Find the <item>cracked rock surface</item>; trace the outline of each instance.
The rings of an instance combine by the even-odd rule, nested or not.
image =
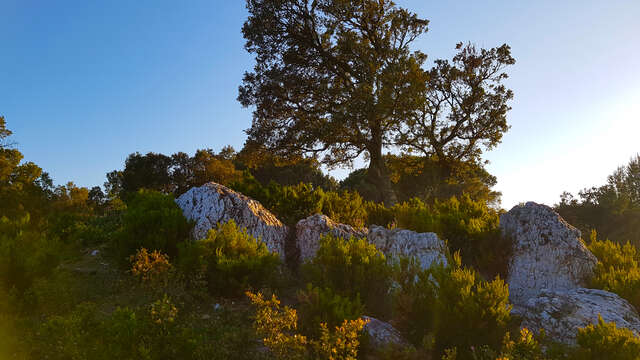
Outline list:
[[[303,261],[313,258],[318,250],[321,237],[325,235],[329,234],[346,239],[353,237],[360,238],[366,237],[367,233],[367,229],[356,229],[349,225],[338,223],[335,222],[325,215],[321,214],[317,214],[301,220],[296,225],[296,240],[298,248],[300,252],[300,260]]]
[[[436,261],[447,266],[446,251],[446,244],[434,233],[418,233],[413,231],[402,229],[387,229],[383,227],[373,225],[370,229],[368,235],[368,241],[373,244],[386,255],[397,257],[401,256],[406,257],[414,257],[419,261],[421,268],[426,269],[432,266]]]
[[[615,322],[618,327],[630,329],[640,336],[640,319],[635,308],[625,300],[613,293],[596,289],[577,288],[577,289],[556,291],[548,290],[543,290],[536,297],[532,298],[524,305],[514,307],[514,313],[524,318],[521,325],[537,333],[542,328],[549,338],[570,345],[575,345],[578,328],[597,323],[599,314],[607,322]]]
[[[246,228],[248,233],[262,240],[271,252],[276,252],[284,259],[285,240],[288,234],[288,228],[270,212],[257,201],[234,191],[222,185],[211,182],[198,187],[192,188],[177,198],[176,202],[182,210],[186,218],[195,221],[193,235],[195,239],[201,239],[205,237],[210,229],[215,229],[219,223],[223,223],[233,219],[240,228]]]
[[[409,344],[401,335],[399,331],[397,330],[390,324],[369,316],[363,316],[362,318],[368,321],[364,328],[365,333],[368,333],[371,344],[374,348],[383,348],[389,345],[401,345],[405,346]]]
[[[535,297],[544,289],[551,290],[569,290],[584,287],[592,275],[597,261],[596,257],[586,248],[580,237],[580,231],[570,225],[548,206],[529,202],[524,205],[518,205],[500,217],[500,224],[503,235],[511,237],[513,243],[513,253],[509,265],[507,281],[509,285],[510,297],[511,302],[516,305],[525,305],[529,299]]]

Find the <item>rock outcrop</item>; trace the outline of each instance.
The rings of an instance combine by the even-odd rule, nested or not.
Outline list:
[[[518,205],[500,217],[500,224],[503,235],[511,238],[513,242],[513,253],[509,266],[507,281],[510,288],[510,301],[516,305],[525,305],[530,298],[537,297],[543,289],[554,291],[569,290],[585,286],[591,276],[598,259],[586,248],[580,237],[580,231],[570,225],[549,207],[530,202],[524,205]]]
[[[408,342],[401,336],[400,332],[391,325],[378,319],[367,316],[362,316],[364,320],[368,321],[363,330],[369,335],[370,343],[374,349],[379,348],[383,348],[389,345],[396,345],[407,346]]]
[[[447,264],[446,253],[446,244],[434,233],[417,233],[409,230],[399,229],[387,229],[383,227],[373,225],[370,229],[367,237],[369,242],[373,244],[386,255],[390,255],[396,257],[400,256],[409,257],[413,257],[419,261],[423,269],[429,268],[435,261],[445,265]]]
[[[367,229],[359,230],[347,225],[334,222],[327,216],[320,214],[316,214],[299,221],[296,225],[296,240],[298,248],[300,252],[300,260],[304,261],[314,257],[319,247],[320,240],[322,236],[329,234],[346,239],[353,237],[363,238],[367,236]]]
[[[638,335],[640,331],[640,319],[634,307],[617,295],[606,291],[593,289],[578,288],[571,290],[561,290],[557,291],[543,290],[535,297],[529,299],[525,305],[515,307],[513,312],[523,318],[522,326],[536,332],[543,328],[549,339],[570,345],[575,344],[578,328],[584,327],[591,323],[597,323],[600,314],[605,322],[615,322],[617,326],[630,329]]]
[[[182,210],[185,217],[196,222],[193,232],[194,239],[201,239],[205,237],[210,229],[217,227],[218,223],[226,222],[233,218],[239,228],[246,228],[248,233],[262,240],[270,250],[277,253],[284,259],[285,240],[288,234],[288,228],[258,202],[219,184],[211,182],[201,186],[191,189],[177,198],[176,202]]]

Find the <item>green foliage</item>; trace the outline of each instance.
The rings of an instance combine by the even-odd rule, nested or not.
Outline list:
[[[136,308],[120,307],[105,315],[92,303],[80,304],[72,313],[51,317],[39,327],[30,340],[29,351],[31,358],[65,359],[177,359],[226,359],[230,358],[245,359],[254,359],[263,357],[251,346],[247,346],[255,337],[249,323],[245,325],[228,313],[220,313],[217,320],[206,323],[195,317],[186,318],[169,297],[165,296],[150,304]]]
[[[358,228],[364,227],[367,217],[367,210],[362,197],[356,192],[343,191],[339,192],[326,192],[322,202],[322,213],[326,215],[336,222],[341,223],[348,224]]]
[[[307,284],[306,290],[298,291],[298,297],[300,317],[300,331],[307,336],[316,337],[320,336],[318,324],[325,323],[330,329],[338,326],[345,320],[354,320],[359,318],[363,315],[364,307],[358,296],[354,300],[335,294],[331,288],[323,288],[315,287],[311,284]]]
[[[437,201],[432,205],[428,205],[419,199],[415,198],[388,208],[374,204],[367,205],[369,223],[386,226],[391,226],[421,232],[434,232],[447,241],[452,252],[460,251],[466,264],[480,270],[482,274],[489,278],[497,275],[506,276],[511,247],[509,239],[503,238],[499,228],[499,212],[487,206],[485,202],[472,200],[467,194],[459,199],[453,197],[445,201]]]
[[[516,340],[511,340],[509,332],[504,338],[502,350],[501,359],[518,360],[543,360],[544,358],[541,345],[538,340],[534,337],[533,333],[526,328],[522,328],[520,331],[519,336]]]
[[[418,151],[429,156],[436,155],[440,161],[448,159],[477,161],[483,148],[491,148],[497,144],[508,127],[506,122],[507,102],[514,95],[500,82],[508,76],[502,70],[515,62],[507,45],[487,50],[458,44],[452,62],[437,59],[432,70],[423,69],[427,54],[413,48],[412,43],[427,30],[428,21],[390,1],[326,1],[312,7],[303,1],[258,0],[247,2],[249,16],[243,27],[247,50],[257,56],[253,71],[245,74],[238,98],[243,106],[255,107],[252,125],[247,131],[249,143],[261,144],[278,155],[287,156],[306,154],[323,155],[322,161],[327,165],[350,164],[364,152],[369,157],[367,182],[377,188],[375,201],[384,201],[388,206],[396,201],[382,154],[385,148],[393,146],[409,151]]]
[[[578,330],[577,340],[578,348],[574,356],[575,359],[588,360],[605,359],[616,360],[636,360],[640,359],[640,339],[630,330],[622,328],[617,328],[616,323],[605,323],[600,315],[596,325],[591,324]]]
[[[591,240],[588,246],[589,250],[599,259],[591,283],[592,287],[616,293],[627,300],[637,308],[635,309],[640,309],[640,267],[638,264],[640,261],[640,254],[634,246],[629,243],[622,245],[613,242],[609,240],[603,241],[597,240],[596,232],[594,230],[591,235]]]
[[[310,339],[303,335],[298,334],[297,327],[297,311],[287,306],[281,307],[280,302],[274,294],[270,300],[265,300],[261,293],[254,294],[247,291],[247,295],[257,308],[255,322],[256,331],[263,337],[263,342],[278,359],[288,360],[289,359],[356,360],[358,355],[360,333],[367,322],[361,319],[351,320],[344,320],[341,325],[330,330],[326,323],[319,323],[320,335],[317,339]]]
[[[265,244],[247,233],[246,229],[238,229],[234,221],[230,219],[228,223],[218,224],[218,228],[210,230],[206,238],[195,242],[184,242],[180,248],[179,267],[187,274],[203,273],[208,285],[210,293],[236,296],[242,294],[248,287],[257,288],[274,284],[280,260],[278,254],[269,252]]]
[[[129,200],[126,212],[122,215],[122,228],[116,235],[112,247],[121,265],[127,265],[129,257],[141,248],[160,251],[172,258],[176,257],[178,250],[178,244],[189,238],[192,225],[183,215],[181,210],[175,202],[172,196],[149,190],[140,190]]]
[[[445,164],[434,157],[424,157],[404,154],[400,155],[386,154],[384,158],[394,190],[399,202],[405,202],[416,197],[429,204],[433,204],[437,200],[446,200],[453,196],[460,198],[466,194],[473,200],[494,204],[499,203],[500,193],[490,190],[497,182],[496,178],[487,172],[483,165],[467,161],[449,161]],[[377,196],[378,189],[371,187],[367,180],[367,169],[357,169],[352,172],[340,183],[341,188],[355,190],[367,200],[374,200]]]
[[[565,220],[578,228],[585,234],[594,229],[603,237],[622,244],[628,241],[637,247],[640,246],[640,155],[636,155],[630,159],[629,163],[620,167],[609,176],[605,185],[579,191],[578,198],[567,192],[562,194],[560,201],[555,208]]]
[[[6,217],[0,217],[0,282],[7,289],[16,288],[20,293],[29,288],[37,278],[48,274],[60,261],[62,248],[56,239],[48,237],[37,228],[32,225],[29,214],[16,220],[11,220]]]
[[[354,301],[359,298],[363,301],[367,313],[373,316],[384,318],[388,316],[390,304],[388,295],[392,277],[392,267],[387,261],[384,255],[365,239],[352,238],[348,240],[328,235],[321,238],[320,245],[316,255],[311,261],[303,265],[303,276],[309,282],[321,288],[329,288],[336,294],[349,298]]]
[[[248,173],[240,180],[229,185],[232,189],[260,201],[262,205],[277,215],[280,220],[289,225],[294,225],[300,220],[315,214],[322,213],[339,222],[348,224],[358,227],[363,227],[367,216],[366,206],[361,196],[355,192],[344,191],[340,192],[324,191],[320,188],[307,183],[300,183],[290,186],[285,186],[272,182],[265,186]]]
[[[418,270],[415,263],[405,261],[401,263],[398,279],[400,287],[397,291],[394,309],[399,328],[403,330],[415,345],[433,346],[434,355],[439,356],[448,348],[458,348],[458,358],[471,359],[470,349],[486,345],[494,349],[498,349],[509,325],[511,306],[508,301],[508,286],[498,278],[490,282],[482,281],[473,270],[462,267],[460,258],[457,254],[452,257],[450,267],[438,265],[426,270]]]

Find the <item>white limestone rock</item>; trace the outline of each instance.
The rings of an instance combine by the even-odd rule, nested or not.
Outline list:
[[[526,304],[528,299],[535,297],[544,289],[553,290],[569,290],[585,286],[587,282],[592,275],[597,261],[596,257],[586,248],[580,237],[580,231],[570,225],[549,207],[531,202],[524,205],[518,205],[500,217],[500,225],[504,236],[509,236],[513,242],[513,253],[509,265],[507,281],[510,288],[510,299],[513,304],[518,305]]]
[[[322,214],[316,214],[299,221],[296,225],[296,240],[300,253],[300,260],[303,261],[313,258],[318,250],[321,236],[329,234],[346,239],[353,237],[364,238],[367,234],[366,229],[356,229],[349,225],[337,223],[332,220],[328,217]]]
[[[401,336],[400,332],[391,325],[390,324],[369,316],[363,316],[364,321],[368,321],[364,328],[365,333],[369,335],[370,342],[373,348],[383,348],[390,345],[394,345],[407,346],[409,343]]]
[[[240,228],[246,228],[248,233],[262,240],[271,252],[276,252],[284,259],[285,240],[288,234],[288,228],[258,202],[217,183],[210,182],[199,187],[193,188],[186,192],[176,199],[176,202],[182,210],[185,217],[196,222],[193,232],[194,239],[205,238],[209,230],[217,227],[218,223],[223,223],[233,219]]]
[[[437,262],[447,266],[446,251],[446,244],[434,233],[417,233],[409,230],[401,229],[387,229],[383,227],[373,225],[369,230],[368,237],[368,241],[373,244],[386,255],[397,256],[413,257],[417,259],[423,269],[427,269]]]
[[[523,321],[521,325],[537,333],[543,328],[547,336],[555,341],[570,345],[575,345],[578,328],[584,327],[592,323],[596,325],[599,313],[605,322],[615,322],[619,328],[628,328],[640,336],[640,319],[634,307],[616,294],[601,290],[581,288],[569,290],[543,290],[535,297],[529,299],[525,305],[515,307],[513,313],[522,317]]]

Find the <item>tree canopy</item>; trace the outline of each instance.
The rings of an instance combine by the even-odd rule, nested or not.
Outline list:
[[[602,238],[607,238],[621,243],[629,241],[637,245],[640,244],[640,190],[640,155],[636,155],[625,166],[621,166],[609,176],[606,184],[580,191],[577,198],[567,192],[562,194],[560,203],[556,205],[556,209],[568,222],[582,230],[584,235],[595,229]]]
[[[250,142],[261,144],[280,156],[307,154],[315,156],[328,166],[351,165],[353,160],[363,155],[369,159],[368,181],[379,190],[379,201],[394,203],[396,199],[383,158],[383,150],[393,148],[415,150],[455,159],[477,159],[481,144],[490,147],[497,144],[506,128],[506,102],[513,94],[499,83],[507,76],[502,71],[504,66],[514,63],[508,46],[479,51],[470,45],[461,47],[451,63],[439,59],[431,71],[423,69],[427,55],[411,47],[415,40],[427,31],[428,20],[395,5],[392,1],[294,0],[247,0],[249,16],[243,27],[247,50],[257,56],[254,70],[245,74],[238,98],[243,106],[255,106],[252,125],[247,131]]]

